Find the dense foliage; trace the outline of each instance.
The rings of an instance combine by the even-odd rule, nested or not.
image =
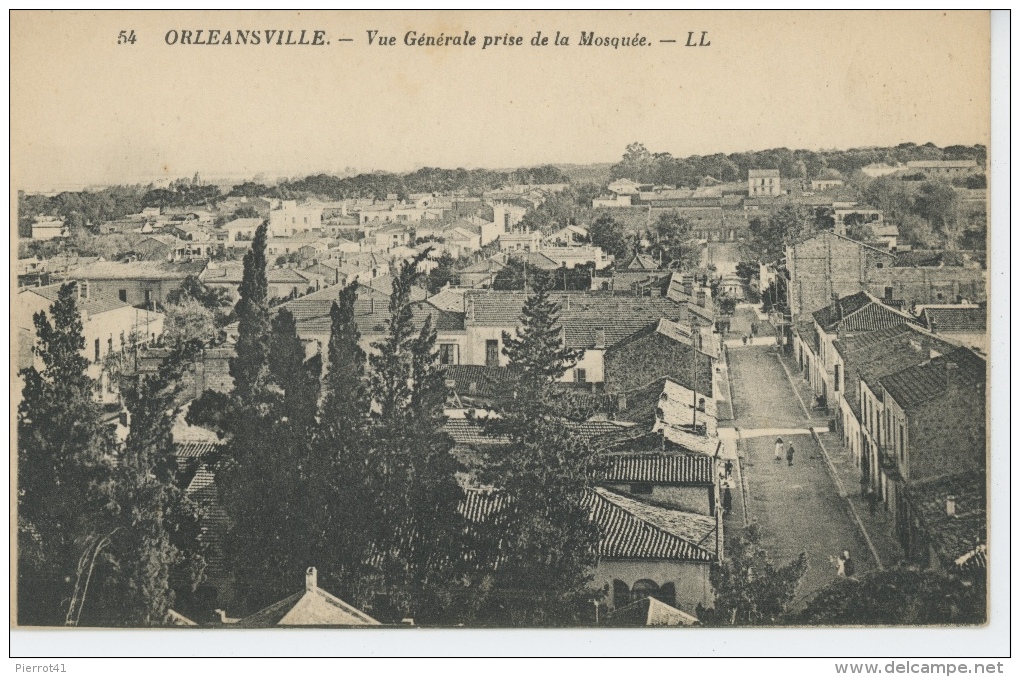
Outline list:
[[[640,142],[628,145],[621,161],[610,169],[611,178],[627,178],[640,182],[668,185],[697,186],[702,179],[709,176],[724,182],[740,182],[745,180],[749,169],[779,169],[781,177],[811,179],[828,177],[833,169],[847,177],[868,164],[879,163],[894,165],[915,160],[954,160],[973,159],[983,166],[988,152],[984,146],[951,146],[940,148],[931,143],[924,144],[904,143],[894,147],[812,151],[781,148],[750,152],[676,158],[669,153],[651,153]]]

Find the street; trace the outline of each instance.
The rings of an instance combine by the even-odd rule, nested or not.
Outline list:
[[[810,434],[812,427],[825,427],[826,420],[808,417],[776,354],[774,346],[730,347],[728,351],[740,469],[747,496],[747,520],[760,526],[764,546],[776,564],[786,562],[803,552],[807,553],[809,567],[798,590],[794,604],[799,607],[815,592],[835,578],[835,565],[829,561],[843,550],[849,550],[856,561],[858,574],[873,569],[874,563],[866,542],[862,538],[846,501],[840,494],[829,472],[821,449]],[[778,435],[784,440],[783,459],[774,461],[774,446]],[[792,443],[795,450],[793,465],[789,467],[784,451]]]

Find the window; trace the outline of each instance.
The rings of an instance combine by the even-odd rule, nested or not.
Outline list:
[[[580,383],[586,383],[586,369],[575,369],[575,382]]]
[[[893,287],[884,287],[884,298],[887,300],[892,300],[894,291]]]
[[[439,352],[440,364],[447,365],[454,365],[459,364],[459,346],[456,344],[439,344]]]
[[[121,302],[126,302],[127,300],[127,290],[125,289],[122,289],[118,290],[118,297]]]
[[[107,354],[109,354],[113,353],[113,339],[112,334],[108,339],[108,350]]]
[[[152,291],[147,289],[144,293],[145,304],[149,306],[152,302]]]
[[[635,483],[630,485],[630,493],[644,495],[648,495],[652,494],[653,490],[651,483]]]
[[[834,392],[840,391],[840,365],[836,364],[838,365],[834,365],[834,384],[833,388]]]
[[[97,364],[100,360],[100,347],[101,349],[100,339],[97,338],[94,343],[94,360]]]
[[[499,342],[498,338],[493,340],[486,340],[485,362],[486,366],[499,366]]]

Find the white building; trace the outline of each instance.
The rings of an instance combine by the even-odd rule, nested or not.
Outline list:
[[[319,205],[303,204],[299,205],[293,200],[282,201],[279,208],[270,211],[270,234],[276,237],[287,237],[322,228],[322,216],[323,208]]]

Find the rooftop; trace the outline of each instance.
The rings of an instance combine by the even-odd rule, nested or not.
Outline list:
[[[564,330],[566,346],[573,348],[593,348],[601,342],[605,348],[613,345],[663,318],[676,321],[686,318],[685,306],[662,297],[609,296],[580,292],[550,293],[550,299],[560,305],[559,324]],[[510,328],[519,325],[521,312],[528,296],[527,292],[505,291],[473,291],[466,293],[467,322],[474,325]]]
[[[958,306],[927,306],[920,312],[920,319],[932,332],[951,333],[967,333],[978,334],[987,332],[987,313],[984,307],[960,305]]]
[[[306,589],[271,605],[239,621],[235,627],[242,628],[266,628],[282,626],[315,626],[326,627],[349,626],[376,626],[381,624],[373,618],[322,589],[317,586],[316,575],[314,568],[306,576],[310,579],[306,584]]]
[[[893,399],[905,410],[919,405],[945,394],[950,384],[956,384],[961,386],[983,388],[986,382],[986,361],[967,348],[957,348],[948,354],[934,358],[924,363],[901,370],[880,379],[881,384]]]
[[[701,484],[712,485],[715,480],[715,458],[700,454],[654,453],[613,455],[608,457],[608,464],[603,481],[610,482],[644,482],[656,484],[673,484],[682,485]]]
[[[830,332],[837,330],[852,332],[872,331],[904,323],[916,323],[915,318],[885,305],[864,291],[841,298],[836,302],[811,314],[823,331]]]
[[[91,295],[87,298],[79,298],[77,302],[79,310],[91,316],[131,306],[127,303],[112,297]],[[63,282],[40,287],[29,287],[19,290],[19,294],[30,292],[42,297],[52,303],[56,301]]]
[[[973,553],[976,547],[987,543],[986,478],[984,473],[975,472],[939,478],[921,483],[915,483],[907,488],[907,497],[913,510],[920,519],[944,565],[949,566]],[[954,516],[947,513],[947,499],[950,495],[954,500]]]
[[[181,280],[190,275],[197,275],[205,269],[206,262],[202,261],[179,263],[168,263],[156,261],[113,262],[107,261],[97,261],[83,266],[72,272],[76,278],[86,280],[140,279],[147,280]]]

